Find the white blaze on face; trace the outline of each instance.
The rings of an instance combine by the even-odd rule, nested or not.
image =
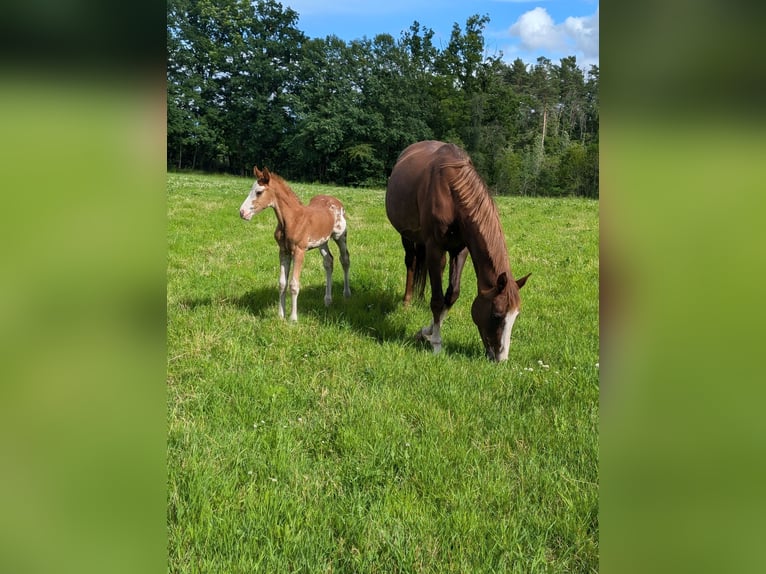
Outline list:
[[[499,362],[507,360],[509,354],[511,334],[514,323],[519,313],[518,308],[507,314],[506,318],[503,325],[503,329],[500,342],[500,348],[497,355],[497,361]]]
[[[240,208],[240,215],[244,220],[249,220],[254,216],[253,201],[257,198],[257,193],[262,191],[266,188],[262,186],[255,182],[252,187],[250,192],[247,197],[244,201]]]

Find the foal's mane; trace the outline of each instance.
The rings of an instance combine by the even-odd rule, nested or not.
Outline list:
[[[498,210],[484,182],[473,165],[470,159],[460,148],[456,148],[461,156],[457,161],[443,163],[441,167],[450,167],[456,169],[456,176],[449,182],[455,200],[460,207],[464,217],[471,221],[477,226],[479,233],[485,240],[489,259],[495,271],[500,272],[508,267],[507,247],[500,223]]]
[[[292,189],[285,179],[273,172],[269,172],[270,179],[270,183],[276,183],[282,194],[290,201],[294,201],[302,205],[300,198],[298,196]]]

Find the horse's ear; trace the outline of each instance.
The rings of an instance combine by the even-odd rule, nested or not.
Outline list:
[[[528,273],[528,274],[516,280],[517,288],[520,289],[523,287],[529,277],[530,277],[531,273]]]
[[[253,170],[254,176],[258,179],[261,177],[262,173],[257,167],[258,166],[254,166]]]
[[[270,173],[267,167],[265,165],[264,167],[262,177],[268,182],[270,179]]]
[[[502,272],[497,278],[496,291],[498,294],[503,292],[507,286],[508,281],[508,277],[506,272]]]

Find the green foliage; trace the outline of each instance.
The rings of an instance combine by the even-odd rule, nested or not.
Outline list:
[[[469,313],[476,282],[471,264],[464,271],[463,292],[443,326],[444,349],[438,357],[412,337],[430,318],[427,301],[405,308],[400,304],[404,281],[403,255],[398,236],[385,218],[384,190],[293,184],[303,201],[320,192],[339,196],[348,210],[352,297],[343,300],[341,275],[336,267],[333,305],[324,307],[324,272],[318,252],[306,254],[297,325],[277,318],[277,248],[273,238],[274,216],[267,211],[244,223],[236,212],[251,183],[247,178],[172,174],[168,176],[167,371],[168,560],[170,572],[597,572],[599,549],[598,496],[599,353],[598,330],[598,202],[582,199],[496,197],[515,274],[534,273],[522,292],[523,310],[515,325],[509,361],[500,365],[487,361]]]
[[[346,180],[347,184],[356,186],[360,185],[367,186],[380,186],[385,185],[384,169],[382,161],[376,155],[374,146],[371,144],[358,144],[344,150],[344,157],[346,160],[346,165],[344,171],[347,175]]]
[[[284,175],[293,179],[358,186],[382,184],[405,146],[423,139],[442,139],[465,147],[490,187],[524,195],[571,195],[598,196],[598,174],[591,167],[598,162],[598,66],[584,73],[572,55],[556,64],[543,56],[531,67],[518,59],[510,64],[486,54],[483,30],[489,22],[488,16],[471,15],[463,28],[455,22],[448,44],[441,50],[433,44],[433,31],[415,21],[398,40],[387,34],[346,42],[334,36],[309,40],[297,27],[298,14],[273,0],[248,1],[172,0],[168,3],[168,167],[248,174],[254,163],[279,166]],[[515,157],[510,165],[502,164],[509,146],[524,158],[521,178],[508,175],[519,172]],[[571,142],[587,146],[587,158],[581,158]]]

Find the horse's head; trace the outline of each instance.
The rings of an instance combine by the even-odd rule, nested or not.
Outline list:
[[[520,310],[520,302],[519,291],[526,282],[529,274],[515,281],[509,279],[508,273],[503,272],[497,278],[496,283],[493,287],[478,294],[472,305],[472,319],[477,326],[488,358],[498,362],[507,360],[510,346],[511,330]]]
[[[249,221],[255,215],[264,209],[273,205],[274,196],[269,187],[271,176],[269,170],[265,166],[262,172],[255,165],[254,172],[256,179],[247,197],[241,206],[239,211],[242,218]]]

